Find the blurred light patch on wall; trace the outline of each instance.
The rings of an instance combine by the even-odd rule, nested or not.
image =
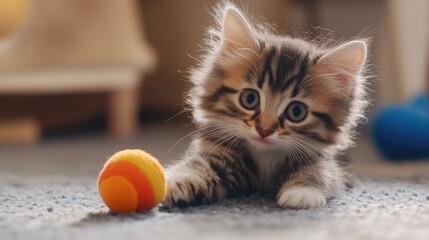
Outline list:
[[[23,20],[27,14],[30,3],[30,0],[0,0],[0,38],[5,36],[9,34],[15,30]]]

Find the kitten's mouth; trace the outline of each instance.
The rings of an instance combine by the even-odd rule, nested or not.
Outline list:
[[[271,142],[269,139],[262,137],[253,137],[251,138],[259,143],[268,144],[272,143]]]

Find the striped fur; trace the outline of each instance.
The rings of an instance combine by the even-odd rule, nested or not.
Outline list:
[[[167,169],[168,193],[163,205],[169,207],[211,203],[229,197],[259,193],[274,197],[281,207],[299,208],[318,207],[324,205],[327,199],[339,195],[346,187],[346,174],[339,160],[347,148],[351,145],[355,127],[362,117],[362,112],[366,104],[364,66],[366,55],[366,44],[362,41],[354,41],[337,47],[323,48],[302,40],[275,35],[249,22],[236,7],[227,4],[220,7],[218,11],[219,27],[209,31],[212,35],[209,39],[209,50],[202,60],[201,65],[194,69],[191,76],[193,86],[188,99],[192,107],[195,123],[198,129],[194,139],[185,157]],[[249,110],[240,105],[239,97],[247,89],[251,89],[259,94],[260,103],[254,109]],[[305,118],[299,122],[291,122],[287,116],[287,105],[293,101],[305,106],[296,110],[298,115],[301,111],[308,111]]]

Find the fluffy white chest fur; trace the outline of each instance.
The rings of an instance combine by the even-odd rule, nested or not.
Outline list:
[[[285,160],[284,155],[281,150],[275,148],[271,148],[267,149],[253,146],[249,146],[248,149],[250,153],[258,168],[259,177],[260,177],[259,181],[261,190],[269,190],[273,188],[273,176],[278,169],[279,165]]]

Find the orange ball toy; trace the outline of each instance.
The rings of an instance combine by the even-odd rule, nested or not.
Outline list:
[[[142,212],[147,211],[155,207],[164,199],[166,191],[166,185],[164,171],[157,159],[144,151],[136,149],[120,151],[113,155],[105,164],[99,175],[98,181],[99,193],[102,199],[112,212],[119,213]]]

